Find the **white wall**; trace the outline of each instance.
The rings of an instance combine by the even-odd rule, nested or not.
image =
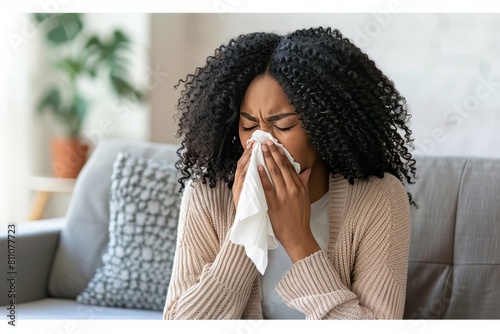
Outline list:
[[[26,24],[23,14],[3,14],[0,18],[3,25],[1,31],[3,37],[0,42],[2,73],[2,80],[5,80],[0,93],[1,106],[0,114],[0,223],[14,222],[27,217],[26,211],[29,201],[28,181],[27,176],[30,172],[33,162],[32,134],[34,130],[33,126],[31,105],[30,101],[32,97],[29,78],[32,63],[36,61],[34,57],[36,48],[33,31]]]
[[[410,105],[412,116],[412,127],[418,152],[428,154],[491,156],[500,157],[500,99],[500,40],[497,35],[500,30],[500,14],[423,14],[397,13],[404,8],[386,8],[383,13],[319,14],[152,14],[152,63],[166,69],[170,74],[167,84],[168,88],[152,92],[152,139],[161,142],[180,142],[174,136],[176,129],[172,117],[179,92],[170,89],[178,80],[194,70],[218,46],[237,34],[254,31],[272,31],[282,33],[309,26],[327,25],[338,29],[366,52],[395,83]]]

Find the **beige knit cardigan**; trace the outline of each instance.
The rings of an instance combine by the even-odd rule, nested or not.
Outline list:
[[[410,215],[408,198],[405,188],[397,178],[386,173],[384,178],[371,177],[367,180],[356,180],[352,186],[341,176],[329,176],[329,224],[328,249],[319,251],[295,263],[278,284],[276,290],[287,305],[305,314],[307,319],[400,319],[403,315],[405,299],[410,235]],[[190,184],[185,188],[181,206],[175,258],[162,319],[262,319],[261,296],[257,269],[246,255],[244,248],[229,241],[228,234],[236,214],[231,191],[224,182],[219,182],[214,189],[198,181],[193,188]]]

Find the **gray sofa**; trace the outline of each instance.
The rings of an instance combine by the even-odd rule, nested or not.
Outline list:
[[[500,319],[500,171],[500,159],[483,158],[416,156],[419,182],[409,188],[420,208],[412,208],[412,227],[406,304],[404,319]],[[102,255],[108,243],[109,211],[108,199],[113,162],[120,151],[144,157],[176,161],[175,145],[116,139],[103,140],[94,151],[78,178],[66,217],[17,224],[16,239],[16,319],[161,319],[162,311],[96,306],[79,303],[75,298],[86,286],[102,263]],[[6,280],[0,280],[0,304],[2,309],[9,304],[7,292],[9,285]],[[5,256],[0,259],[0,272],[9,272]],[[0,248],[6,250],[6,229],[0,237]]]

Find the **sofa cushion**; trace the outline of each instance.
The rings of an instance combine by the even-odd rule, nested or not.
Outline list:
[[[420,208],[411,207],[411,236],[406,301],[404,318],[438,318],[442,317],[441,303],[445,294],[454,288],[449,280],[452,274],[454,235],[457,205],[462,174],[466,159],[455,157],[442,157],[438,158],[426,156],[416,157],[419,180],[408,188]]]
[[[77,178],[74,191],[68,209],[66,217],[66,224],[62,229],[57,250],[54,257],[48,285],[48,292],[51,297],[74,298],[83,291],[98,268],[103,266],[102,255],[108,243],[109,209],[109,197],[113,164],[119,152],[128,152],[136,156],[166,160],[172,162],[177,160],[177,146],[173,144],[162,144],[126,139],[104,139],[94,150]]]
[[[453,290],[450,296],[450,301],[445,313],[446,318],[462,319],[471,315],[477,319],[500,319],[500,313],[500,182],[500,160],[488,158],[468,159],[464,167],[457,207],[454,248]]]
[[[180,201],[179,184],[177,180],[177,171],[174,164],[160,160],[135,157],[128,153],[119,153],[113,169],[110,200],[109,244],[103,256],[103,267],[99,268],[85,290],[76,297],[78,302],[94,305],[153,310],[162,310],[167,293],[175,251]]]
[[[410,189],[420,208],[412,208],[411,240],[405,311],[404,317],[412,319],[446,318],[451,319],[498,319],[500,315],[500,290],[497,279],[500,275],[500,205],[500,160],[492,158],[475,158],[432,156],[416,156],[417,168],[420,178]]]
[[[16,309],[18,318],[23,320],[68,320],[73,319],[81,321],[80,324],[86,324],[90,321],[99,320],[161,320],[162,315],[162,311],[157,311],[134,309],[130,309],[107,307],[82,304],[72,299],[46,298],[30,302],[17,304]],[[82,332],[81,330],[77,331],[64,331],[60,330],[56,333],[77,332]]]

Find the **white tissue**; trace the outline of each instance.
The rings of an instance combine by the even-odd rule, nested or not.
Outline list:
[[[263,156],[261,145],[268,138],[284,150],[286,156],[292,163],[298,175],[300,171],[300,166],[283,146],[269,133],[258,130],[255,130],[247,143],[255,141],[258,143],[252,148],[252,153],[240,196],[234,222],[229,237],[233,243],[244,246],[247,255],[254,263],[261,274],[264,274],[268,261],[268,249],[274,249],[278,247],[278,241],[274,234],[268,213],[268,207],[257,167],[259,164],[263,166],[271,181]]]

